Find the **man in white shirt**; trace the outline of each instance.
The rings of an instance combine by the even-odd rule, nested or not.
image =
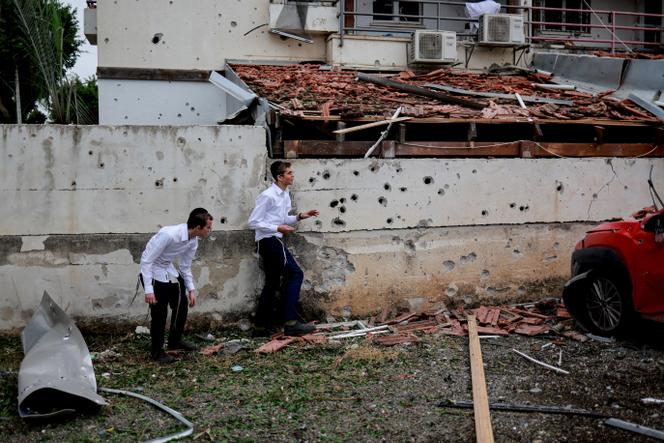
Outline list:
[[[256,198],[256,205],[248,221],[249,227],[255,231],[255,240],[258,244],[258,251],[263,261],[263,267],[265,274],[265,284],[260,296],[257,308],[255,334],[262,335],[269,324],[276,291],[279,287],[283,276],[283,295],[285,306],[285,319],[284,334],[296,336],[304,335],[314,330],[313,325],[303,324],[297,321],[297,307],[304,274],[283,242],[283,236],[293,232],[298,221],[319,215],[319,211],[311,210],[290,216],[291,204],[288,188],[294,181],[294,175],[290,162],[274,161],[270,168],[274,183]]]
[[[193,346],[181,340],[188,313],[188,308],[196,305],[196,293],[191,270],[191,264],[198,246],[198,239],[205,239],[211,231],[213,218],[204,208],[196,208],[190,213],[187,223],[163,227],[149,240],[141,257],[140,271],[145,293],[145,301],[150,305],[151,317],[151,358],[160,363],[169,363],[176,360],[163,351],[166,320],[169,304],[171,308],[171,323],[168,344],[168,349],[194,350]],[[179,272],[172,263],[179,258]]]

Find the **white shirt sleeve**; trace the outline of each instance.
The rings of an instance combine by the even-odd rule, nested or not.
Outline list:
[[[278,225],[268,223],[266,219],[267,212],[273,204],[269,196],[263,193],[261,193],[256,199],[256,205],[253,210],[248,221],[249,228],[254,230],[259,229],[265,230],[276,233],[278,229]]]
[[[198,246],[198,242],[191,242],[191,245],[187,249],[182,255],[180,261],[180,271],[185,282],[185,285],[188,291],[195,290],[195,287],[191,270],[191,264],[195,255]]]
[[[155,293],[152,283],[153,279],[153,263],[163,252],[170,242],[170,235],[160,231],[153,236],[148,242],[144,251],[141,257],[140,270],[143,280],[145,294]]]

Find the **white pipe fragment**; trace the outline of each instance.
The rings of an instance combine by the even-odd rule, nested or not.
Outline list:
[[[519,93],[515,93],[515,95],[521,107],[521,108],[526,109],[528,109],[527,108],[522,98]]]
[[[523,357],[532,362],[554,371],[565,375],[569,375],[569,372],[560,368],[550,365],[535,359],[515,349],[512,349],[515,353]]]
[[[386,129],[382,132],[379,138],[365,153],[364,158],[368,158],[373,152],[376,148],[385,138],[388,134],[392,126],[393,121],[388,124]],[[401,113],[402,107],[398,107],[390,120],[394,120],[398,118]]]
[[[328,339],[335,339],[346,338],[357,337],[365,335],[371,332],[382,331],[389,329],[389,325],[383,325],[375,327],[359,330],[333,336],[328,337]]]
[[[647,404],[664,404],[664,399],[652,398],[653,397],[648,397],[646,398],[642,398],[641,401],[642,403]]]

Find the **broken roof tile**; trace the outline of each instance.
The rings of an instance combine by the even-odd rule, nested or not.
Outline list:
[[[619,101],[599,94],[595,96],[579,91],[553,91],[537,89],[533,84],[551,83],[551,75],[524,72],[519,75],[499,75],[488,73],[480,73],[446,67],[419,76],[409,71],[387,77],[404,85],[422,87],[428,83],[443,85],[480,92],[488,92],[573,100],[574,106],[531,103],[525,109],[519,106],[516,100],[509,98],[473,98],[486,106],[481,110],[472,109],[456,104],[445,104],[433,98],[418,96],[388,87],[357,80],[358,72],[350,70],[321,70],[317,64],[270,65],[250,65],[234,64],[230,67],[256,94],[283,108],[280,112],[287,116],[298,118],[315,115],[324,119],[336,114],[341,118],[372,117],[383,117],[392,113],[399,105],[403,106],[401,115],[415,117],[513,119],[531,118],[571,120],[585,118],[607,118],[611,119],[657,121],[653,116],[634,106],[627,100]],[[465,96],[450,94],[461,99]]]

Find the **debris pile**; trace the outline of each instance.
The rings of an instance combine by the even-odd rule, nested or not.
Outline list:
[[[525,304],[513,306],[483,306],[473,309],[453,309],[441,308],[434,311],[418,313],[414,312],[406,312],[390,320],[383,320],[375,317],[366,322],[359,321],[319,324],[314,333],[301,337],[288,337],[280,333],[272,337],[272,339],[254,351],[258,353],[271,353],[276,352],[293,343],[309,343],[320,344],[347,338],[365,337],[372,343],[383,346],[389,346],[420,341],[419,335],[439,333],[445,335],[464,336],[468,335],[467,315],[475,315],[478,324],[477,331],[479,335],[506,336],[514,333],[529,336],[552,334],[580,341],[587,341],[588,337],[575,330],[571,316],[563,305],[556,298],[533,304]]]
[[[332,116],[347,119],[371,116],[388,117],[396,107],[402,106],[401,115],[419,118],[482,118],[486,119],[531,118],[565,120],[592,118],[649,121],[658,120],[629,101],[607,97],[612,91],[594,95],[572,89],[550,89],[552,76],[519,68],[508,72],[503,69],[480,73],[450,68],[439,69],[423,75],[407,71],[391,76],[390,80],[406,87],[424,88],[433,92],[436,86],[444,88],[452,98],[467,97],[480,104],[478,109],[415,94],[402,90],[361,80],[362,75],[354,71],[322,69],[320,65],[305,64],[281,66],[257,65],[233,65],[232,69],[256,94],[265,98],[284,116],[304,118],[328,118]],[[517,95],[534,100],[525,108],[519,102]]]

